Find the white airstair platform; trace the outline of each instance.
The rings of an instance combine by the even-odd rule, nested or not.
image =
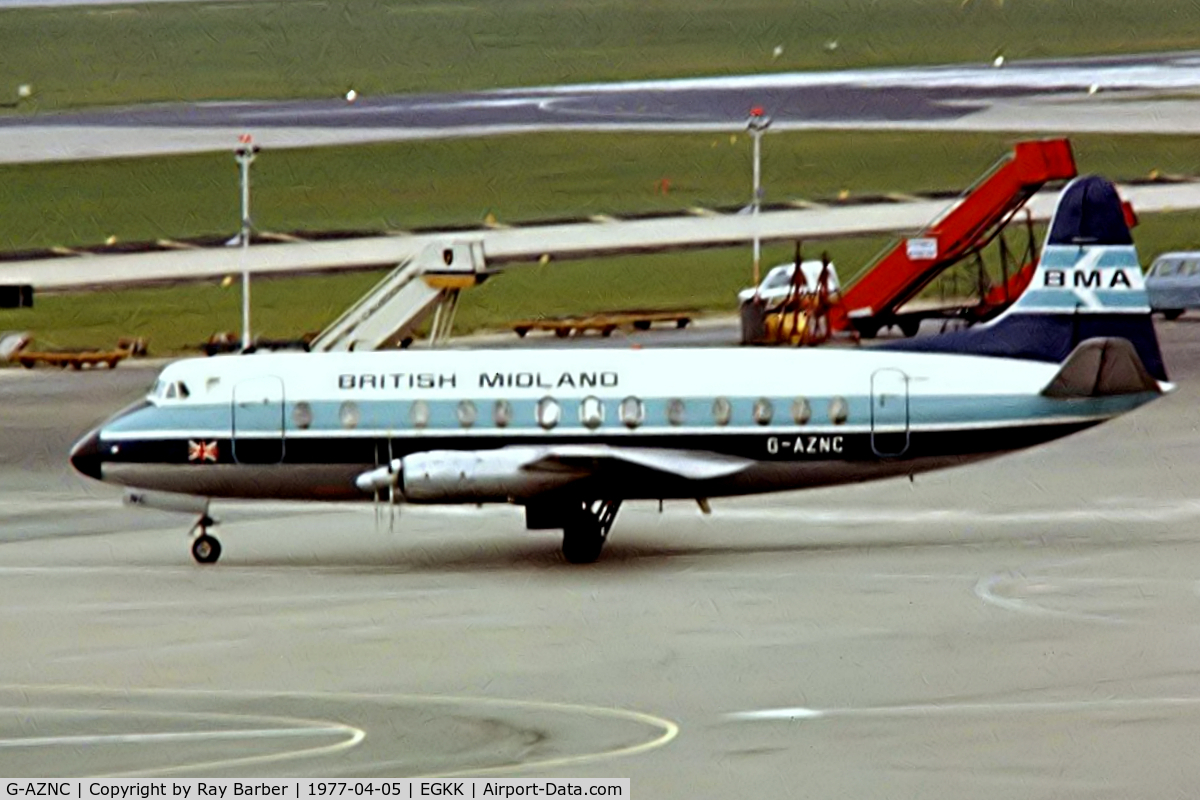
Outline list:
[[[414,258],[401,263],[378,284],[345,312],[311,343],[313,351],[341,351],[386,349],[405,346],[431,311],[435,316],[429,339],[435,345],[449,333],[459,291],[482,280],[485,266],[482,241],[447,241],[430,244]]]

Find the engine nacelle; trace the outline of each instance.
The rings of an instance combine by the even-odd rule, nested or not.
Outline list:
[[[535,448],[507,447],[502,449],[477,451],[431,451],[412,454],[403,458],[400,474],[400,487],[405,500],[412,502],[442,503],[505,502],[530,496],[562,487],[584,476],[584,472],[568,469],[529,469],[525,467],[538,459],[539,453]]]

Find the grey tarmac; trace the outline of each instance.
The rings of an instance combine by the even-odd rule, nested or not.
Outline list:
[[[523,531],[520,514],[510,508],[400,508],[393,529],[370,508],[282,503],[227,504],[218,509],[226,555],[215,568],[193,565],[187,550],[185,517],[122,508],[115,493],[68,473],[64,446],[87,426],[142,391],[154,372],[124,365],[111,372],[0,371],[0,540],[0,775],[40,777],[98,775],[381,777],[446,774],[630,778],[637,797],[1164,797],[1190,793],[1200,780],[1192,745],[1200,728],[1200,566],[1200,403],[1200,322],[1188,316],[1159,328],[1176,393],[1137,412],[1053,445],[956,470],[885,483],[714,502],[711,518],[684,504],[623,508],[602,561],[586,568],[562,563],[555,537]],[[647,333],[647,347],[695,335],[687,331]],[[708,327],[709,342],[737,333]]]
[[[628,130],[633,131],[743,131],[752,106],[765,108],[776,130],[823,128],[1049,132],[1200,133],[1200,53],[1188,51],[1104,57],[1013,61],[998,69],[989,63],[753,75],[503,89],[442,94],[342,97],[293,101],[253,101],[158,104],[0,117],[0,163],[84,159],[233,149],[242,133],[250,133],[262,147],[282,148],[540,131]]]

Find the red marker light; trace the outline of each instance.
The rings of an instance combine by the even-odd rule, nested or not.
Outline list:
[[[750,113],[753,116],[761,116],[765,113],[763,107],[759,106],[756,106],[751,108]]]

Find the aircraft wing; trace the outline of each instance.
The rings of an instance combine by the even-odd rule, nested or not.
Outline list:
[[[732,475],[749,467],[753,462],[747,459],[701,451],[649,448],[585,445],[563,445],[540,449],[538,454],[520,467],[524,471],[553,471],[592,472],[621,465],[634,466],[690,480],[708,480]]]

